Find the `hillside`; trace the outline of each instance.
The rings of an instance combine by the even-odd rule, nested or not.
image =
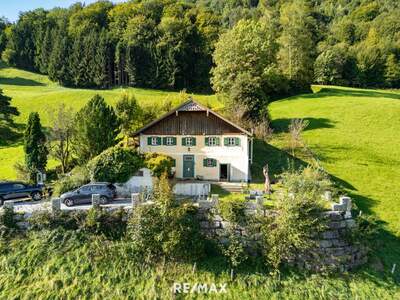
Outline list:
[[[25,124],[30,112],[35,111],[39,112],[43,126],[48,126],[48,108],[56,105],[60,103],[64,103],[76,110],[82,107],[93,95],[98,94],[104,97],[107,102],[113,106],[123,93],[133,94],[141,105],[151,105],[155,103],[162,104],[171,101],[172,105],[176,105],[181,101],[184,95],[178,92],[172,92],[132,88],[119,88],[108,90],[74,89],[61,87],[60,85],[52,82],[45,76],[9,67],[0,62],[0,88],[4,90],[4,93],[12,98],[12,104],[17,107],[21,114],[14,120],[19,124]],[[0,178],[7,179],[15,178],[16,174],[12,166],[17,162],[23,160],[23,151],[19,141],[5,144],[0,140],[0,164],[2,167],[0,171]],[[210,105],[215,108],[221,107],[216,97],[207,95],[196,95],[192,96],[204,104]],[[54,166],[54,162],[50,161],[49,166]]]
[[[388,231],[381,233],[379,237],[379,256],[390,266],[400,258],[400,223],[399,219],[400,207],[398,200],[400,193],[399,181],[400,177],[400,92],[377,90],[354,89],[338,87],[319,86],[314,88],[314,94],[296,96],[273,103],[270,107],[271,114],[275,131],[279,135],[271,143],[278,148],[283,148],[284,134],[278,132],[286,130],[291,118],[303,118],[311,122],[303,134],[304,140],[320,160],[323,166],[346,190],[355,200],[357,206],[365,213],[374,213],[383,222]]]
[[[319,159],[326,170],[354,199],[363,212],[375,214],[384,222],[385,228],[376,242],[380,250],[377,255],[383,263],[383,270],[387,271],[400,259],[400,222],[398,218],[400,208],[395,195],[400,195],[398,181],[400,177],[400,118],[400,92],[392,91],[357,89],[328,86],[314,86],[314,93],[296,96],[275,102],[270,105],[274,137],[270,143],[256,142],[254,174],[257,180],[261,166],[268,162],[275,173],[286,167],[288,155],[286,148],[287,129],[291,118],[303,118],[311,122],[303,135],[304,140]],[[13,98],[13,105],[17,106],[22,114],[15,120],[19,124],[24,124],[30,111],[38,111],[42,118],[44,125],[48,125],[46,108],[61,102],[67,103],[75,109],[79,109],[96,93],[103,95],[109,104],[113,104],[123,92],[133,93],[142,105],[171,101],[175,104],[183,97],[179,93],[129,88],[125,89],[101,90],[67,89],[51,82],[44,76],[7,67],[0,65],[0,86],[6,94]],[[283,293],[287,296],[297,294],[296,288],[301,289],[300,295],[320,293],[321,297],[339,296],[349,293],[363,295],[367,298],[378,293],[384,298],[388,297],[387,290],[393,290],[396,285],[373,272],[352,274],[349,282],[340,278],[328,281],[319,276],[307,282],[289,276],[283,284],[290,288]],[[13,167],[14,163],[23,160],[22,143],[18,139],[10,143],[0,143],[0,178],[15,178]],[[272,297],[276,290],[267,284],[275,284],[268,281],[265,289],[259,290],[250,289],[247,295]],[[193,95],[195,98],[216,108],[222,107],[216,96]],[[222,273],[224,277],[217,279],[207,269],[201,273],[204,281],[225,280],[227,275]],[[55,257],[53,261],[43,261],[43,268],[51,268],[59,262]],[[49,285],[54,287],[52,279],[47,279],[39,287],[46,290]],[[232,292],[247,290],[240,285],[233,287]],[[100,276],[108,273],[95,266]],[[73,250],[68,260],[82,250]],[[119,292],[125,292],[130,288],[124,285]],[[247,280],[245,273],[240,275],[240,279]],[[114,272],[113,276],[120,280],[118,272]],[[259,275],[253,275],[255,280],[261,280]],[[154,274],[146,274],[147,278],[153,278]],[[137,278],[139,286],[145,282]],[[186,280],[183,275],[179,275],[182,280]],[[320,290],[320,285],[324,285],[324,290]],[[185,269],[184,273],[191,273]]]

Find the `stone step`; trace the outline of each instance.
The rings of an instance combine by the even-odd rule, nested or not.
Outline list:
[[[218,182],[220,183],[217,183],[220,187],[227,191],[235,193],[239,193],[243,192],[243,188],[244,186],[240,183],[222,182]]]

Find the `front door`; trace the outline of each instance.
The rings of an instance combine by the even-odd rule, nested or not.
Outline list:
[[[229,181],[230,179],[229,164],[220,164],[220,181]]]
[[[194,155],[184,155],[183,158],[183,178],[194,178],[194,164],[195,166],[194,159]]]

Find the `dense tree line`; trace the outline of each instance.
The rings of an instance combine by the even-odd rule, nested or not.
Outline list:
[[[256,59],[264,64],[262,78],[257,78],[261,68],[256,68],[256,81],[249,80],[249,71],[235,75],[234,85],[258,90],[269,98],[306,89],[313,82],[324,84],[338,84],[356,86],[400,87],[400,11],[399,2],[395,0],[288,0],[261,1],[255,0],[188,0],[184,1],[168,0],[127,1],[116,5],[108,1],[100,1],[87,6],[77,3],[66,9],[56,8],[49,11],[39,9],[23,13],[14,25],[0,19],[0,51],[4,60],[13,65],[47,74],[54,80],[67,86],[104,88],[119,85],[173,89],[208,90],[211,86],[211,69],[223,63],[219,58],[235,60],[229,54],[223,55],[215,47],[232,48],[234,56],[243,54],[230,45],[241,44],[233,39],[240,30],[236,26],[247,26],[240,20],[257,23],[261,27],[260,39],[268,40],[268,53],[259,52],[265,57]],[[212,86],[218,91],[222,89],[214,77]],[[213,71],[214,76],[218,77],[218,72]],[[283,85],[275,86],[283,81]]]
[[[6,49],[1,57],[12,65],[46,74],[52,79],[66,86],[81,87],[97,87],[104,88],[116,85],[123,85],[169,89],[190,89],[209,90],[209,73],[212,63],[213,46],[218,36],[220,25],[219,18],[209,9],[179,2],[162,0],[131,2],[114,5],[108,1],[100,1],[87,6],[78,3],[67,9],[56,8],[49,11],[38,9],[21,14],[19,20],[11,26]]]

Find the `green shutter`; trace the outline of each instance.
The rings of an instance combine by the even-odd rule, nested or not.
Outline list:
[[[220,146],[220,138],[218,137],[216,137],[216,145],[219,146]]]
[[[157,141],[157,145],[161,145],[162,144],[162,140],[161,137],[156,137]]]
[[[217,160],[215,159],[213,159],[213,164],[212,162],[213,167],[216,167],[217,165]]]
[[[147,140],[147,145],[151,145],[151,137],[148,137]]]
[[[208,146],[209,146],[209,137],[206,137],[205,140],[205,145]]]
[[[196,146],[196,138],[194,137],[192,137],[192,145],[195,146]]]
[[[167,145],[167,137],[163,137],[162,139],[162,143],[163,145]]]
[[[203,159],[203,167],[207,167],[207,159]]]
[[[228,138],[224,138],[224,146],[228,146],[228,143],[229,139]]]
[[[177,145],[177,138],[176,137],[172,137],[172,143],[173,145]]]
[[[176,167],[176,160],[174,159],[172,159],[172,167]]]
[[[182,139],[182,146],[186,146],[186,139],[184,136]]]
[[[236,146],[240,146],[240,138],[236,137],[235,140],[235,144]]]

